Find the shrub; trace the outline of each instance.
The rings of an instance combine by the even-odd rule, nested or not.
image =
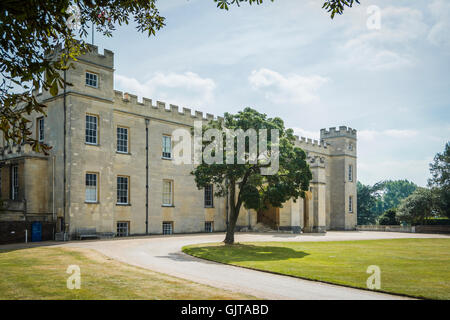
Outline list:
[[[380,225],[400,225],[396,216],[397,210],[395,209],[389,209],[382,214],[379,219],[378,222]]]

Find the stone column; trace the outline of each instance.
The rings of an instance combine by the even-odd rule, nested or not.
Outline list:
[[[310,223],[310,231],[308,232],[322,233],[326,232],[326,183],[325,164],[323,158],[315,157],[317,158],[312,159],[310,166],[313,176],[313,178],[310,184],[312,189],[312,210],[310,214],[310,220],[312,220]]]
[[[304,205],[303,204],[302,198],[298,198],[295,203],[293,200],[289,200],[291,201],[291,229],[293,233],[300,233],[301,229],[301,225],[302,220],[301,213],[302,212],[300,208]]]

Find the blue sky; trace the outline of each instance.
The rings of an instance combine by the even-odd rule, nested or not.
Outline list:
[[[321,128],[345,125],[358,130],[358,181],[371,184],[384,179],[407,179],[424,186],[429,175],[428,165],[436,153],[442,151],[450,135],[450,0],[417,0],[413,1],[393,0],[365,1],[332,20],[321,8],[324,0],[277,0],[273,3],[268,1],[261,6],[234,8],[227,12],[217,9],[212,0],[159,0],[160,11],[166,18],[167,26],[151,39],[137,32],[132,25],[118,28],[113,38],[104,38],[96,34],[95,45],[115,51],[115,89],[218,115],[228,112],[235,112],[249,106],[272,116],[279,116],[300,135],[318,139]],[[367,20],[372,16],[366,12],[372,4],[380,9],[381,29],[368,29]]]

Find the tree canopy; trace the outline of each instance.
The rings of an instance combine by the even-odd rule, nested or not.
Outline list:
[[[397,210],[395,209],[390,209],[385,212],[379,217],[378,222],[381,225],[399,225],[398,220],[396,216]]]
[[[377,190],[373,187],[369,185],[365,185],[358,181],[357,184],[357,221],[358,225],[366,225],[375,224],[378,216],[374,209],[376,202],[377,198],[375,194]]]
[[[428,186],[432,189],[434,196],[434,205],[441,215],[445,215],[450,218],[450,142],[447,142],[444,151],[441,153],[437,153],[433,161],[430,165],[430,169],[431,177],[428,181]]]
[[[406,180],[387,180],[376,183],[372,186],[368,185],[364,185],[359,182],[357,184],[357,188],[358,224],[362,225],[367,224],[375,224],[381,215],[388,210],[396,208],[400,205],[401,201],[410,195],[417,189],[417,185],[405,179]]]
[[[306,153],[300,148],[294,145],[295,139],[292,129],[286,129],[281,118],[270,118],[251,108],[246,108],[236,114],[225,113],[224,120],[213,120],[202,126],[202,134],[205,138],[209,130],[216,130],[214,136],[204,140],[202,145],[203,157],[209,152],[215,157],[228,160],[208,163],[203,160],[192,173],[195,177],[196,186],[201,189],[210,184],[214,185],[215,195],[222,197],[228,194],[229,198],[229,222],[224,242],[228,244],[234,243],[234,231],[241,207],[258,210],[269,204],[275,207],[281,207],[284,202],[304,196],[309,187],[309,181],[313,178],[306,159]],[[254,129],[259,136],[262,130],[267,130],[267,148],[261,148],[261,137],[253,155],[251,138],[244,138],[245,149],[244,153],[245,163],[240,163],[239,148],[239,138],[238,143],[234,143],[235,139],[229,140],[226,133],[231,131],[248,133]],[[278,170],[266,175],[260,169],[269,168],[272,163],[267,162],[267,156],[278,158]],[[210,149],[211,144],[218,146],[228,146],[225,148]],[[278,133],[278,140],[273,134],[272,129]],[[229,146],[232,140],[234,145]]]
[[[405,179],[403,180],[387,180],[379,182],[374,185],[374,189],[377,194],[377,198],[375,206],[375,212],[379,215],[390,209],[398,207],[402,200],[407,197],[411,194],[417,189],[417,185]]]
[[[421,188],[419,187],[409,196],[402,201],[398,209],[397,213],[397,217],[399,221],[406,222],[413,225],[420,224],[424,224],[427,219],[433,216],[433,196],[431,190],[426,188]]]

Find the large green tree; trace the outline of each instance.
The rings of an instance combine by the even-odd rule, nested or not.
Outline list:
[[[412,182],[405,179],[403,180],[387,180],[379,182],[373,186],[375,190],[377,190],[378,195],[374,209],[377,215],[381,215],[386,211],[390,209],[398,207],[403,199],[404,199],[414,192],[418,186]]]
[[[368,225],[375,224],[378,216],[374,208],[376,204],[377,198],[376,190],[373,186],[365,185],[358,181],[357,184],[357,221],[358,225]]]
[[[389,180],[381,181],[372,185],[364,185],[359,182],[357,184],[357,195],[358,199],[357,203],[358,207],[358,225],[375,224],[381,216],[382,214],[391,209],[395,209],[400,205],[401,201],[413,193],[417,189],[417,185],[405,179],[406,180]]]
[[[390,209],[385,212],[379,217],[378,222],[381,225],[397,225],[399,224],[398,221],[396,214],[397,210],[395,209]]]
[[[434,196],[434,207],[438,210],[441,215],[444,215],[450,218],[450,142],[447,142],[444,151],[441,153],[437,153],[433,161],[430,165],[431,178],[428,180],[428,184],[431,188]]]
[[[417,224],[425,224],[427,219],[433,216],[433,195],[431,189],[423,188],[419,187],[409,196],[402,201],[397,211],[397,217],[399,221],[403,222],[403,221],[414,225]]]
[[[300,148],[294,145],[295,139],[292,129],[286,129],[281,118],[270,118],[250,108],[246,108],[236,114],[225,113],[224,120],[214,120],[202,126],[202,137],[211,132],[215,132],[215,136],[204,139],[202,146],[203,157],[210,155],[222,160],[212,162],[203,160],[192,173],[195,177],[196,186],[200,189],[213,184],[216,196],[223,197],[227,195],[229,202],[229,221],[224,242],[233,245],[235,228],[241,207],[258,210],[270,204],[275,207],[281,207],[283,203],[291,199],[295,200],[304,196],[309,187],[309,183],[312,178],[305,152]],[[253,130],[259,135],[263,130],[267,130],[267,149],[262,147],[260,138],[257,148],[251,139],[245,138],[245,149],[244,157],[239,155],[239,140],[235,138],[231,140],[237,140],[232,146],[230,138],[227,139],[227,129],[236,132],[249,132]],[[273,165],[273,162],[269,163],[264,155],[278,158],[278,170],[266,175],[262,174],[261,169],[266,169]],[[272,134],[272,130],[278,132],[278,139]],[[211,145],[216,146],[224,145],[223,149],[215,147],[211,149]],[[245,159],[245,163],[239,163],[239,159]],[[253,152],[252,147],[256,148]]]
[[[7,143],[21,143],[26,141],[32,144],[36,150],[47,150],[48,147],[31,138],[30,124],[27,115],[34,111],[45,114],[45,105],[39,102],[32,94],[33,88],[41,87],[56,96],[65,83],[61,72],[70,67],[70,60],[75,59],[88,49],[85,40],[92,25],[99,34],[110,37],[116,27],[134,21],[136,25],[137,31],[153,35],[165,25],[165,18],[159,14],[157,0],[60,0],[56,1],[44,0],[1,0],[0,5],[0,129]],[[324,7],[333,18],[335,14],[342,14],[344,8],[353,6],[353,0],[328,0],[324,2]],[[214,0],[218,8],[228,10],[232,5],[239,6],[243,3],[262,5],[263,0]],[[65,49],[60,57],[53,56],[55,49],[62,45]]]

